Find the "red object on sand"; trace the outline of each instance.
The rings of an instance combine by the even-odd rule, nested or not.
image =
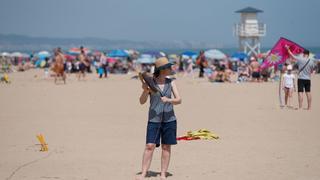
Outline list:
[[[198,140],[201,138],[199,137],[193,137],[185,136],[181,136],[183,137],[178,137],[177,140],[179,141],[180,140],[184,140],[188,141],[193,140]]]

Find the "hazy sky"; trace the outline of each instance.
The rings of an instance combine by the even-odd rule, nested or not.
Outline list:
[[[265,45],[272,45],[282,35],[299,43],[304,46],[309,46],[320,45],[320,39],[319,35],[320,29],[320,0],[0,0],[0,23],[1,21],[0,33],[5,34],[17,34],[46,37],[100,37],[108,39],[145,40],[158,40],[165,41],[184,40],[209,42],[217,44],[228,45],[237,44],[237,38],[233,37],[232,30],[233,24],[240,20],[240,16],[235,11],[250,6],[263,10],[264,13],[259,14],[259,19],[263,22],[267,24],[267,36],[262,40]]]

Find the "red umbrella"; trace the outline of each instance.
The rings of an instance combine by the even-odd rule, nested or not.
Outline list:
[[[81,53],[81,52],[80,48],[72,48],[70,49],[69,49],[68,53],[71,54],[75,54],[76,55]],[[85,53],[86,54],[90,53],[90,50],[87,48],[83,48],[83,49]]]
[[[72,61],[76,59],[76,57],[72,55],[67,54],[63,55],[65,56],[66,60]]]
[[[110,63],[115,63],[117,60],[114,58],[107,58],[107,62]]]

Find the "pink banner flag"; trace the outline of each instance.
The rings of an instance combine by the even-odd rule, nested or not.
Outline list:
[[[273,66],[277,66],[277,65],[285,63],[285,61],[289,58],[289,54],[287,48],[288,46],[292,53],[296,55],[302,53],[304,50],[304,48],[297,44],[285,38],[281,37],[276,44],[271,50],[264,60],[263,64],[261,66],[262,69],[267,68]]]

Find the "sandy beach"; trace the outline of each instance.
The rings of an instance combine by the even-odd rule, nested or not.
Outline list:
[[[141,84],[138,80],[130,78],[135,74],[127,75],[112,75],[107,79],[99,79],[93,74],[88,76],[86,81],[77,81],[74,75],[69,76],[66,85],[54,85],[53,79],[47,80],[43,79],[44,72],[40,70],[32,70],[10,74],[12,85],[0,84],[0,179],[9,180],[39,180],[43,179],[66,180],[102,180],[108,179],[123,180],[134,179],[135,175],[141,171],[141,162],[145,141],[148,105],[140,105],[138,99],[141,92]],[[220,140],[209,140],[179,141],[178,145],[173,147],[168,179],[177,180],[241,179],[250,180],[268,180],[272,179],[283,180],[315,180],[320,179],[320,121],[318,113],[320,106],[320,75],[313,75],[312,84],[313,106],[311,111],[301,110],[280,109],[278,98],[278,83],[254,83],[224,84],[210,83],[206,80],[178,77],[177,84],[182,97],[182,104],[174,108],[178,119],[178,136],[184,135],[187,131],[205,128],[219,135]],[[160,163],[160,149],[156,149],[151,168],[152,174],[148,179],[159,179]],[[36,138],[39,133],[43,134],[49,146],[49,152],[39,152],[40,147]],[[293,104],[297,108],[297,93],[294,93]],[[304,97],[304,107],[306,107],[306,97]]]

